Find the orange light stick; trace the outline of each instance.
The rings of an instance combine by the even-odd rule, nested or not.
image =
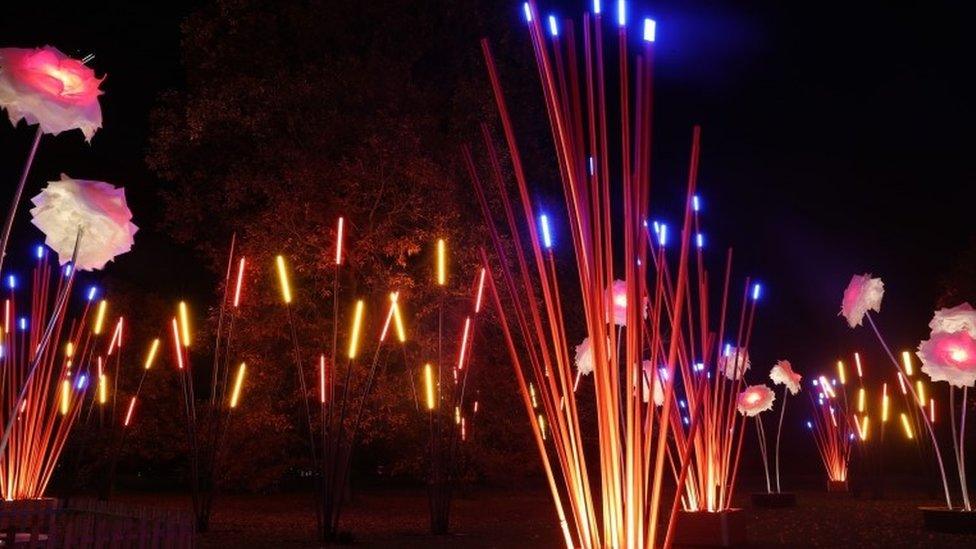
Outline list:
[[[424,367],[424,375],[426,394],[426,401],[428,410],[433,410],[435,407],[434,384],[431,364],[427,363]]]
[[[480,312],[482,301],[484,286],[485,279],[486,275],[486,270],[483,266],[480,272],[477,292],[476,293],[475,309],[474,312],[476,313]]]
[[[157,354],[160,343],[160,339],[155,337],[152,342],[144,364],[144,369],[148,370],[151,368]]]
[[[233,301],[233,307],[239,307],[245,267],[245,258],[241,257],[239,264]]]
[[[905,413],[901,413],[900,415],[902,426],[903,424],[904,431],[908,439],[913,439],[914,437],[912,430],[907,417]]]
[[[902,351],[902,359],[905,372],[906,376],[913,376],[913,367],[910,353],[907,351]]]
[[[95,322],[93,326],[93,333],[97,335],[102,333],[103,328],[104,320],[107,308],[107,301],[103,298],[99,303],[98,308],[96,314],[96,318]]]
[[[276,262],[279,281],[282,298],[285,304],[290,304],[292,301],[292,295],[284,258],[281,254],[276,257]]]
[[[925,388],[923,382],[920,380],[916,380],[916,392],[919,406],[924,410],[926,402],[925,393]]]
[[[130,424],[136,402],[136,397],[132,395],[130,401],[124,421],[123,425],[127,428]]]
[[[358,346],[364,309],[364,301],[360,299],[356,304],[352,329],[348,351],[348,357],[350,360],[356,358],[358,351]]]
[[[341,265],[342,261],[343,233],[344,223],[344,218],[340,216],[338,220],[336,249],[335,264],[337,265]]]
[[[936,423],[935,402],[934,398],[932,398],[929,402],[929,406],[930,420],[932,423]]]
[[[471,317],[466,317],[462,336],[462,340],[458,360],[457,370],[463,370],[469,336],[471,321]]]
[[[178,369],[183,371],[184,367],[183,360],[183,355],[181,347],[179,330],[176,318],[174,317],[171,322],[172,326],[172,331],[174,344],[174,348],[176,353]]]
[[[865,409],[865,401],[866,397],[865,390],[862,386],[858,392],[858,413],[864,413]]]
[[[845,369],[844,365],[842,361],[837,361],[837,368],[838,372],[839,380],[842,385],[846,385],[846,376]]]
[[[183,347],[189,348],[191,343],[190,336],[190,331],[188,315],[188,308],[185,301],[179,301],[179,316],[181,333],[182,343]]]
[[[859,353],[855,352],[854,355],[857,373],[859,378],[863,378],[863,374],[861,362],[859,355]]]
[[[238,404],[241,390],[245,375],[246,367],[246,363],[242,362],[239,367],[230,401],[230,408],[236,408]]]
[[[69,380],[65,379],[62,382],[60,405],[60,412],[62,416],[67,415],[69,411],[70,403],[70,396],[71,386]]]
[[[107,385],[107,377],[103,374],[99,374],[98,385],[99,404],[104,405],[107,401],[107,394],[108,390]]]
[[[324,354],[320,354],[319,368],[320,372],[320,403],[325,405],[326,399],[326,369],[325,356]]]
[[[442,286],[446,285],[447,274],[446,273],[446,243],[444,239],[437,239],[437,285]]]

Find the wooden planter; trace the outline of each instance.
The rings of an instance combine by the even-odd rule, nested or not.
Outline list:
[[[784,493],[755,493],[751,494],[752,503],[754,507],[765,508],[784,508],[796,506],[796,495],[793,493]]]
[[[678,546],[719,547],[735,547],[747,544],[746,525],[746,516],[741,509],[731,509],[720,512],[688,512],[679,510],[675,526],[674,544]]]
[[[849,493],[849,488],[847,480],[840,481],[828,480],[827,485],[827,491],[830,493]]]
[[[961,534],[976,534],[976,511],[968,511],[953,509],[949,509],[942,507],[920,507],[919,509],[922,513],[924,526],[925,530],[935,532]]]

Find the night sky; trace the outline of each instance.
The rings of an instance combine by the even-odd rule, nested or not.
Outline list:
[[[703,152],[700,185],[708,246],[735,246],[738,272],[760,278],[765,289],[752,355],[764,372],[776,358],[791,358],[799,372],[831,369],[834,360],[860,349],[887,376],[891,375],[867,329],[849,330],[837,314],[842,291],[853,273],[872,272],[885,280],[887,290],[879,321],[896,349],[911,348],[924,336],[943,274],[973,241],[973,114],[970,75],[972,49],[963,26],[968,20],[947,4],[747,2],[681,1],[629,2],[633,18],[653,15],[658,22],[653,210],[655,217],[675,223],[687,168],[691,124],[703,125]],[[149,113],[160,91],[181,86],[179,22],[196,3],[169,0],[150,7],[121,3],[109,7],[88,3],[53,8],[41,3],[21,3],[5,9],[0,24],[0,45],[28,47],[50,43],[73,55],[95,54],[95,70],[109,75],[103,85],[105,126],[87,147],[78,134],[44,139],[26,197],[63,170],[75,177],[106,180],[126,186],[140,231],[133,252],[121,258],[110,272],[172,295],[206,291],[213,285],[190,251],[173,243],[157,228],[161,214],[154,195],[161,184],[144,166]],[[0,177],[13,186],[29,141],[30,129],[0,130]],[[577,18],[587,6],[584,1],[541,2],[541,10]],[[32,244],[39,235],[27,222],[25,208],[11,255],[16,265],[17,243]],[[510,11],[512,25],[522,25],[520,2],[499,2],[497,9]]]

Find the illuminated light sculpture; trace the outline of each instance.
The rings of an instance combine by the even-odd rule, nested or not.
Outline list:
[[[236,408],[238,404],[246,370],[246,363],[242,362],[239,366],[229,403],[229,407],[232,409]]]
[[[510,199],[498,152],[486,126],[481,126],[490,182],[504,209],[498,223],[471,149],[463,148],[465,163],[487,225],[500,278],[488,277],[489,295],[495,305],[566,547],[650,547],[675,543],[677,516],[701,512],[730,513],[745,419],[735,412],[735,398],[744,386],[741,375],[728,378],[717,368],[721,351],[715,343],[729,337],[740,352],[732,360],[733,374],[744,360],[758,299],[750,299],[755,288],[748,280],[742,290],[743,300],[730,299],[731,255],[727,256],[725,270],[712,280],[696,257],[694,211],[701,131],[694,127],[688,179],[680,224],[651,233],[649,207],[652,61],[655,43],[643,40],[635,62],[628,52],[626,3],[617,5],[616,49],[606,49],[600,14],[585,15],[581,43],[574,43],[568,24],[560,27],[560,39],[549,42],[533,2],[529,2],[529,32],[553,137],[558,173],[568,211],[561,213],[577,276],[556,276],[541,232],[512,122],[494,59],[486,41],[481,42],[511,165],[518,200]],[[582,318],[593,357],[592,380],[575,392],[573,364],[564,317]],[[598,451],[593,457],[584,454],[578,400],[585,398],[595,417],[586,440],[595,440]],[[613,292],[607,292],[616,279],[623,280],[625,302],[641,306],[624,307],[624,324],[613,323]],[[641,389],[645,375],[651,388],[660,379],[664,394],[661,408],[645,405]],[[603,54],[612,51],[620,54],[610,65],[620,85],[608,91]],[[563,302],[559,284],[570,283],[581,301]],[[680,490],[674,495],[663,488],[671,474]],[[620,113],[619,120],[608,120],[608,105]],[[482,267],[492,273],[487,252],[482,252]],[[648,357],[655,366],[644,373],[640,365]],[[535,388],[539,408],[534,408],[529,387]],[[512,250],[508,235],[519,235]],[[719,296],[712,302],[709,287]]]
[[[838,388],[843,392],[838,394],[823,375],[813,382],[816,390],[808,391],[813,412],[811,426],[811,430],[818,452],[827,475],[829,491],[847,491],[848,469],[854,440],[859,439],[857,414],[850,414],[847,408],[846,388],[842,385]],[[821,395],[815,399],[814,393]]]
[[[769,377],[775,385],[783,385],[782,402],[778,424],[775,445],[775,467],[776,493],[782,493],[780,478],[779,453],[782,428],[785,415],[786,404],[788,395],[796,395],[802,388],[801,382],[802,378],[801,374],[794,372],[792,365],[789,360],[779,360],[774,365],[770,371]]]

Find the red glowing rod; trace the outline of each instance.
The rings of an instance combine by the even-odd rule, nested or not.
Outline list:
[[[471,318],[466,316],[465,322],[461,345],[458,361],[458,365],[457,370],[463,370],[468,341],[471,322]]]
[[[113,352],[116,347],[121,347],[121,341],[124,319],[125,318],[120,316],[115,329],[107,352],[107,356],[111,356]]]
[[[130,401],[127,412],[125,417],[124,424],[125,427],[129,426],[133,413],[136,402],[136,398],[137,397],[133,396]]]
[[[321,353],[319,362],[320,376],[320,403],[325,405],[326,401],[326,368],[325,355]]]
[[[343,230],[344,224],[344,218],[342,217],[338,218],[337,236],[336,250],[335,265],[341,265],[342,261]]]
[[[243,256],[240,260],[239,265],[236,282],[236,285],[234,294],[233,307],[239,307],[241,293],[242,287],[243,277],[245,266],[245,259]]]
[[[177,360],[177,364],[179,369],[183,371],[184,367],[180,339],[180,335],[179,328],[175,316],[172,320],[172,328],[174,344]]]
[[[486,269],[482,268],[480,272],[475,304],[475,313],[480,312],[482,301],[483,292],[486,273]]]

